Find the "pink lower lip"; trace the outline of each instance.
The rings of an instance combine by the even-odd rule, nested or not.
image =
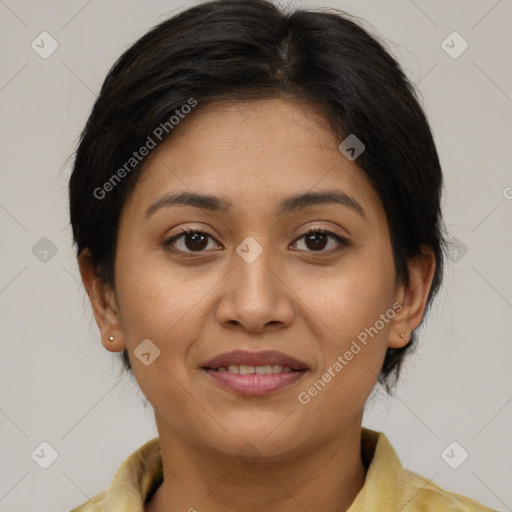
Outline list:
[[[206,373],[219,384],[226,388],[241,394],[250,395],[262,395],[270,393],[292,385],[300,379],[307,372],[305,370],[271,374],[238,374],[227,371],[218,372],[220,371],[202,368]]]

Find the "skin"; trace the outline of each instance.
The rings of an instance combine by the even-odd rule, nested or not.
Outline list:
[[[217,103],[199,108],[180,123],[167,141],[150,155],[142,175],[121,213],[115,272],[115,290],[99,280],[85,250],[78,259],[82,280],[90,298],[105,349],[115,352],[128,348],[136,381],[153,408],[163,453],[164,481],[144,510],[151,512],[196,510],[291,512],[307,510],[346,511],[363,485],[366,473],[360,454],[360,429],[365,402],[376,382],[387,348],[405,346],[422,319],[436,261],[429,249],[409,261],[411,280],[408,286],[397,283],[387,220],[378,196],[357,165],[338,150],[339,141],[317,108],[288,97],[247,102]],[[237,348],[252,351],[279,350],[307,364],[310,370],[296,384],[265,396],[243,396],[215,385],[199,366],[214,356]],[[396,302],[404,307],[306,406],[298,402],[298,392],[307,391],[366,328],[374,324]],[[317,204],[283,215],[276,215],[277,204],[290,195],[337,188],[361,204],[365,216],[342,204]],[[163,207],[145,219],[145,210],[164,194],[183,191],[221,196],[232,203],[231,212],[211,211],[188,205]],[[175,253],[164,242],[186,227],[211,235],[201,254],[184,237],[174,242]],[[132,353],[144,339],[150,339],[162,351],[152,364],[144,366]],[[311,227],[331,232],[349,241],[345,246],[329,235],[317,250],[302,235]],[[262,254],[249,264],[235,250],[250,235],[262,246]],[[236,454],[249,442],[256,447],[260,458],[250,467]],[[179,258],[180,250],[192,256]]]

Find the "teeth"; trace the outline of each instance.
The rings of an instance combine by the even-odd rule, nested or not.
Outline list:
[[[292,368],[280,365],[265,365],[261,366],[241,365],[229,365],[226,367],[219,367],[216,371],[227,371],[233,373],[245,375],[248,374],[264,374],[281,373],[292,372]]]
[[[255,373],[255,368],[254,366],[244,365],[239,365],[239,372],[237,373],[244,374],[251,374]]]
[[[279,373],[278,371],[274,371],[274,368],[278,367],[275,365],[269,366],[271,365],[267,365],[265,366],[257,366],[255,369],[255,373],[260,374],[266,374]]]

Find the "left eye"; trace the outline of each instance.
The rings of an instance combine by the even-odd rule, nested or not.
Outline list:
[[[347,240],[332,232],[315,229],[313,229],[299,237],[295,243],[296,244],[304,239],[304,245],[308,248],[307,252],[315,252],[324,251],[324,249],[333,249],[335,252],[342,249],[349,244]],[[325,247],[329,244],[329,239],[334,240],[330,248]]]

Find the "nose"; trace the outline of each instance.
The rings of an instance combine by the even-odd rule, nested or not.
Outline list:
[[[221,300],[218,306],[217,319],[222,326],[230,328],[241,326],[248,331],[253,333],[279,329],[289,326],[293,321],[295,313],[294,300],[295,296],[279,264],[271,260],[271,250],[265,250],[252,262],[245,261],[237,252],[233,252],[233,267],[224,281]]]

